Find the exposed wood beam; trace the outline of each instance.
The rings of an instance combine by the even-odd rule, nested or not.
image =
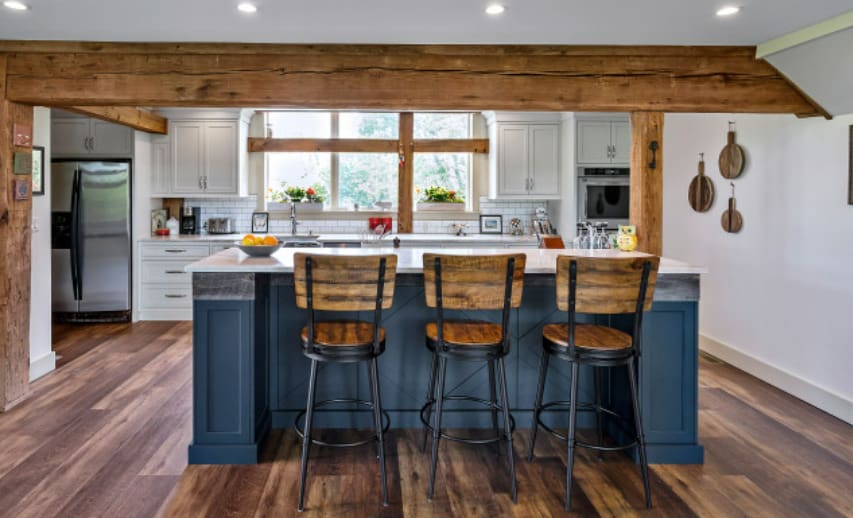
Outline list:
[[[341,152],[350,153],[354,152],[377,153],[397,153],[399,141],[395,139],[346,139],[338,138],[322,139],[302,138],[270,139],[250,137],[248,141],[248,152]]]
[[[441,153],[489,153],[489,139],[415,139],[413,142],[414,152]]]
[[[230,106],[343,109],[448,110],[481,110],[632,111],[788,113],[818,115],[818,111],[771,66],[754,58],[755,47],[488,46],[147,44],[28,42],[0,42],[0,50],[10,52],[7,92],[9,99],[20,103],[71,106]]]
[[[102,106],[62,106],[65,110],[130,127],[145,132],[164,135],[168,133],[168,120],[165,118],[145,110],[131,107],[110,106],[106,107]]]
[[[853,27],[853,10],[815,24],[778,37],[758,45],[756,51],[756,58],[762,58],[814,40]]]
[[[399,120],[399,130],[398,134],[400,139],[399,148],[398,201],[398,216],[397,231],[401,233],[408,233],[413,231],[413,198],[414,182],[413,178],[414,172],[413,164],[414,160],[413,147],[414,120],[413,113],[400,113]]]
[[[660,112],[639,112],[631,114],[631,125],[632,129],[630,163],[630,222],[636,226],[638,240],[637,250],[657,255],[662,253],[663,184],[663,136],[664,114]],[[653,141],[657,143],[657,150],[653,152],[650,147]],[[655,168],[649,166],[654,160]]]
[[[315,139],[297,138],[271,139],[251,137],[248,140],[248,152],[336,152],[355,153],[359,152],[372,153],[397,153],[400,140],[394,139],[357,139],[345,138]],[[489,153],[489,139],[416,139],[412,142],[415,152],[440,153]]]
[[[31,175],[13,175],[14,152],[31,152],[31,146],[14,146],[12,137],[14,124],[27,125],[32,130],[33,118],[33,107],[10,102],[3,97],[5,73],[7,64],[5,56],[0,55],[0,412],[8,410],[27,396],[29,380],[29,326],[31,263],[31,196],[26,200],[14,200],[13,184],[15,180],[31,181]]]

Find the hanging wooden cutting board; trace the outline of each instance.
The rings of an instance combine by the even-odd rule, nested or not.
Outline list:
[[[743,217],[736,207],[736,200],[734,192],[734,184],[732,184],[732,195],[728,201],[728,209],[723,212],[721,219],[722,228],[725,232],[732,233],[737,233],[742,229],[743,223]]]
[[[736,133],[731,128],[731,122],[727,137],[727,144],[722,150],[719,156],[719,168],[721,173],[724,178],[731,179],[737,178],[742,172],[744,164],[744,153],[742,147],[735,142]]]
[[[693,210],[699,212],[707,212],[712,206],[715,194],[714,186],[712,181],[709,177],[705,175],[705,163],[703,158],[703,154],[700,154],[700,160],[698,164],[698,172],[697,176],[693,178],[689,186],[688,197],[688,201]]]

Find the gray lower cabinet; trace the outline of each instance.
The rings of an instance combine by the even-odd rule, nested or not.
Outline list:
[[[139,296],[139,320],[192,320],[192,275],[184,271],[187,265],[219,251],[218,244],[176,241],[168,243],[150,242],[141,243],[139,250],[140,255]],[[213,246],[217,249],[212,251]]]

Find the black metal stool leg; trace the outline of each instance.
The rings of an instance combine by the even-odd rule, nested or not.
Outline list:
[[[500,431],[498,427],[498,419],[496,386],[495,371],[495,360],[488,360],[488,366],[489,384],[490,400],[493,406],[491,410],[492,422],[492,426],[496,436],[500,436]],[[496,455],[500,456],[500,450],[499,443],[495,443],[495,449]]]
[[[312,360],[309,380],[308,397],[306,408],[306,416],[303,434],[303,440],[301,462],[301,469],[298,511],[302,512],[304,508],[304,500],[307,470],[307,466],[311,441],[311,431],[316,391],[316,383],[318,364],[318,360]]]
[[[627,365],[634,419],[635,426],[637,437],[643,482],[647,509],[652,507],[648,470],[644,432],[643,430],[639,408],[638,397],[638,391],[634,369],[636,360],[632,359]]]
[[[437,466],[437,459],[441,430],[441,425],[444,397],[444,390],[447,359],[444,357],[439,357],[438,380],[437,394],[435,398],[436,407],[432,441],[429,489],[428,500],[432,500],[434,494],[435,478]]]
[[[379,458],[381,479],[383,495],[383,505],[388,506],[388,494],[386,474],[385,449],[383,427],[381,409],[381,398],[379,385],[377,359],[375,357],[370,360],[369,367],[372,397],[374,418],[379,448]]]
[[[426,402],[433,400],[434,402],[435,392],[436,373],[438,362],[438,357],[437,353],[433,352],[432,363],[430,373],[430,379],[426,398]],[[423,431],[423,438],[421,448],[422,454],[425,450],[429,431],[426,424],[424,424]],[[430,421],[433,410],[431,406],[428,410],[427,421]]]
[[[601,377],[600,369],[603,367],[593,366],[594,384],[594,397],[596,414],[597,430],[597,442],[598,446],[604,446],[603,435],[603,414],[601,404]],[[600,449],[597,453],[597,457],[599,461],[603,460],[603,453]]]
[[[573,361],[571,365],[571,381],[570,398],[569,421],[569,427],[567,435],[567,459],[566,482],[566,495],[565,510],[569,513],[571,505],[571,492],[573,473],[573,468],[575,443],[577,400],[579,369],[579,362]]]
[[[533,416],[530,434],[527,461],[532,462],[534,454],[535,443],[538,430],[538,422],[541,408],[545,382],[550,356],[547,351],[543,351],[540,363],[540,368],[537,389],[533,411]]]
[[[516,478],[515,467],[513,443],[509,409],[509,402],[507,390],[505,366],[503,356],[497,360],[498,366],[498,372],[501,394],[501,405],[503,414],[504,426],[504,430],[507,442],[507,453],[511,484],[511,494],[513,502],[517,504],[517,482]]]

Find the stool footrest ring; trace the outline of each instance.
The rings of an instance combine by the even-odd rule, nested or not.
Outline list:
[[[323,441],[316,439],[311,439],[311,444],[322,446],[343,448],[361,446],[377,440],[378,438],[375,432],[363,440],[350,443],[332,443]],[[368,401],[353,399],[331,399],[314,403],[314,408],[335,404],[355,404],[373,409],[373,403]],[[306,410],[302,410],[294,419],[294,430],[300,439],[304,439],[304,426],[300,426],[300,422],[306,414]],[[383,434],[387,433],[390,427],[390,416],[385,410],[381,410],[383,421]]]
[[[541,419],[541,413],[554,407],[567,408],[571,405],[571,401],[554,401],[542,405],[537,416],[536,424],[543,429],[554,436],[563,441],[567,441],[567,435],[558,432],[549,426],[543,423]],[[606,452],[621,451],[635,447],[639,444],[636,440],[624,445],[608,446],[592,444],[575,439],[575,445],[589,449]],[[598,409],[594,403],[577,403],[576,411],[597,411]],[[601,412],[616,418],[623,423],[627,420],[625,417],[607,408],[601,407]]]
[[[481,445],[497,443],[505,439],[502,428],[499,435],[482,439],[477,439],[466,437],[461,437],[441,432],[440,438],[467,444]],[[462,400],[476,403],[494,410],[502,411],[502,406],[483,399],[471,396],[459,395],[444,396],[444,401],[451,400]],[[431,399],[421,407],[420,418],[425,428],[431,432],[435,430],[430,423],[427,416],[431,413],[432,407],[435,403],[435,399]],[[510,413],[510,432],[514,433],[516,426],[514,417]]]

